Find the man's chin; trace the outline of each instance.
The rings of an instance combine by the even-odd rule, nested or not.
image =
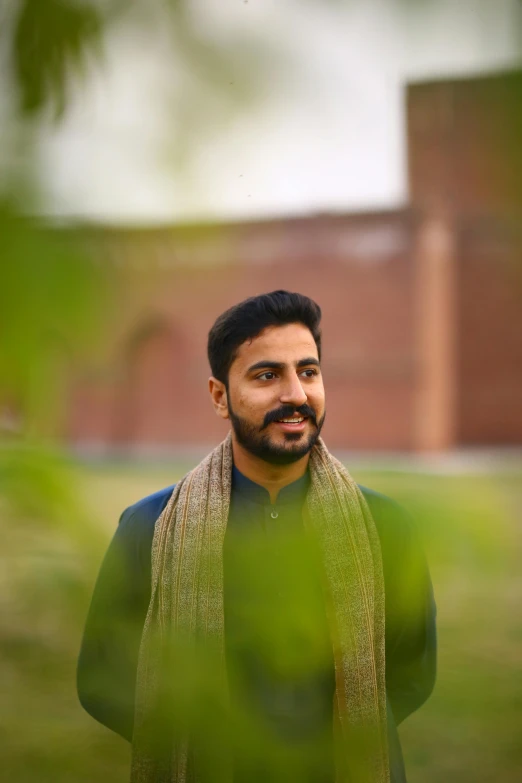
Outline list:
[[[285,433],[281,442],[281,446],[283,449],[286,445],[297,444],[305,442],[309,439],[310,435],[305,432],[299,432],[297,433]]]
[[[275,464],[291,464],[301,459],[310,452],[316,440],[308,437],[303,433],[286,434],[284,441],[278,442],[272,441],[264,444],[263,457],[266,461]]]
[[[304,449],[300,450],[294,449],[287,449],[281,448],[276,450],[267,450],[263,453],[259,455],[261,459],[270,464],[275,465],[290,465],[304,458],[309,453],[310,449]]]

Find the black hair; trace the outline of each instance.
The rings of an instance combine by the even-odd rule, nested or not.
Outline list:
[[[208,335],[208,358],[213,376],[227,385],[229,369],[237,355],[238,348],[246,341],[255,338],[266,328],[272,326],[281,326],[296,323],[302,324],[310,330],[316,344],[319,358],[321,358],[321,333],[320,329],[321,311],[319,305],[305,295],[281,290],[251,297],[230,308],[217,318]]]

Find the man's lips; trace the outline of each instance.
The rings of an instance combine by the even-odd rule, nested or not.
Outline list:
[[[295,421],[293,422],[288,420],[286,421],[278,420],[273,422],[278,428],[286,432],[302,432],[305,428],[309,417],[299,417],[300,421]],[[289,418],[295,418],[294,416]]]
[[[278,410],[274,410],[266,415],[262,430],[272,424],[279,424],[292,419],[302,419],[306,420],[310,419],[313,424],[316,425],[316,420],[315,413],[311,407],[307,405],[303,405],[296,409],[290,406],[283,406]],[[298,425],[296,424],[290,424],[290,426],[296,429]]]

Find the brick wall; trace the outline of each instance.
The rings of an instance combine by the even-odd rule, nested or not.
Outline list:
[[[406,94],[410,207],[399,211],[252,222],[227,226],[191,226],[144,230],[91,229],[84,237],[100,263],[110,269],[118,290],[114,320],[94,362],[75,373],[66,437],[74,443],[126,449],[195,445],[210,446],[223,436],[227,428],[212,412],[207,390],[206,338],[214,319],[226,308],[250,295],[279,288],[302,291],[318,301],[324,312],[324,370],[328,408],[325,436],[332,447],[366,449],[445,449],[464,444],[522,443],[522,306],[520,217],[522,213],[522,75],[515,72],[491,77],[411,85]]]
[[[420,224],[438,223],[446,227],[450,249],[444,262],[440,261],[440,276],[446,275],[446,303],[440,303],[438,318],[432,322],[432,333],[441,333],[441,340],[424,353],[424,358],[445,351],[444,369],[439,369],[437,378],[446,377],[446,384],[438,383],[434,373],[432,380],[432,409],[446,430],[446,438],[441,438],[440,427],[431,442],[447,445],[510,444],[522,442],[522,233],[522,73],[514,72],[483,77],[412,85],[407,92],[410,196]],[[420,257],[419,264],[425,268],[429,259]]]
[[[462,224],[459,233],[459,326],[458,336],[459,378],[458,441],[463,444],[522,444],[522,277],[520,228],[496,221],[483,219]]]

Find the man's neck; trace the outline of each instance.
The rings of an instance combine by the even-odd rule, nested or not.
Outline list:
[[[308,468],[309,454],[295,462],[287,465],[273,465],[253,455],[247,451],[233,438],[232,446],[234,463],[237,469],[249,479],[267,490],[272,504],[276,502],[280,490],[302,477]]]

